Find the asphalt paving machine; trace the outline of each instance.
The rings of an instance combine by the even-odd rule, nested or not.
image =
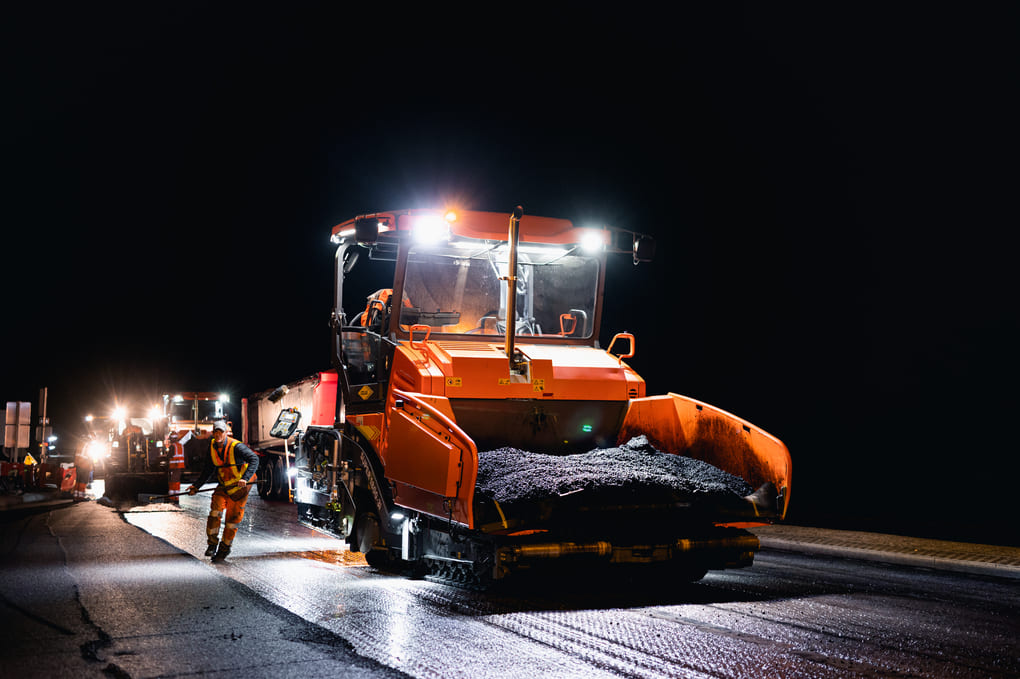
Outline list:
[[[604,350],[599,343],[607,256],[624,255],[637,263],[651,259],[655,242],[645,235],[612,227],[582,228],[567,220],[525,215],[519,207],[511,215],[470,211],[406,210],[363,215],[334,226],[331,241],[336,244],[331,375],[304,413],[288,407],[274,424],[272,436],[294,443],[294,497],[301,522],[346,540],[373,565],[409,567],[430,578],[477,587],[544,564],[659,564],[684,579],[697,580],[709,569],[750,566],[759,541],[746,528],[783,519],[790,499],[791,459],[785,444],[751,423],[708,404],[679,394],[645,395],[645,381],[625,361],[636,352],[636,337],[619,331]],[[663,457],[710,467],[738,480],[742,490],[722,494],[667,481],[650,487],[641,467],[624,479],[599,479],[598,475],[616,463],[607,452],[620,451],[658,465]],[[349,317],[343,308],[345,282],[363,262],[389,268],[392,277]],[[578,464],[594,451],[602,456],[578,473]]]

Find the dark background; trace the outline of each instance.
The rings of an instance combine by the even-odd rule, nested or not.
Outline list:
[[[1017,477],[1017,315],[1014,246],[1017,148],[1018,14],[1016,7],[926,4],[889,6],[850,4],[596,11],[588,3],[530,10],[513,5],[383,10],[312,6],[213,8],[184,4],[107,9],[49,6],[34,14],[9,14],[3,23],[3,230],[0,242],[4,297],[0,399],[37,401],[40,387],[49,387],[49,413],[58,436],[80,435],[83,414],[181,389],[225,390],[237,398],[328,367],[332,270],[329,227],[358,213],[454,202],[500,212],[522,203],[527,213],[611,224],[657,236],[657,261],[637,268],[623,258],[611,264],[603,342],[622,329],[638,336],[633,366],[647,379],[649,394],[676,391],[733,411],[786,441],[795,462],[790,521],[1019,544],[1012,518]]]

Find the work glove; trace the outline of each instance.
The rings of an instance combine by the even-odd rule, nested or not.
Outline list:
[[[187,489],[187,493],[189,496],[193,496],[197,494],[198,490],[197,486],[193,485],[192,485]]]

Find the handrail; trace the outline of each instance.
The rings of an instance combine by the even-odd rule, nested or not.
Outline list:
[[[612,353],[612,349],[617,339],[621,338],[630,340],[630,352],[626,354],[622,354],[618,356],[618,360],[622,361],[625,358],[630,358],[635,355],[636,347],[635,336],[629,332],[622,332],[616,334],[611,341],[609,347],[606,349],[607,353]]]
[[[424,350],[425,344],[429,339],[431,332],[431,326],[420,324],[415,324],[410,326],[409,333],[409,344],[411,348],[420,351]],[[415,342],[414,335],[414,331],[420,331],[425,333],[424,338],[418,343]]]

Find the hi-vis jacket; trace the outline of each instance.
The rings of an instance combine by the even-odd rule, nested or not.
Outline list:
[[[185,469],[185,448],[182,442],[178,440],[170,442],[170,458],[166,465],[171,469]]]
[[[215,474],[220,485],[228,487],[234,486],[240,478],[249,482],[254,476],[259,464],[258,456],[247,446],[243,443],[230,437],[226,437],[222,448],[217,447],[213,438],[209,440],[209,453],[200,477],[196,480],[194,485],[198,487],[210,481]]]

